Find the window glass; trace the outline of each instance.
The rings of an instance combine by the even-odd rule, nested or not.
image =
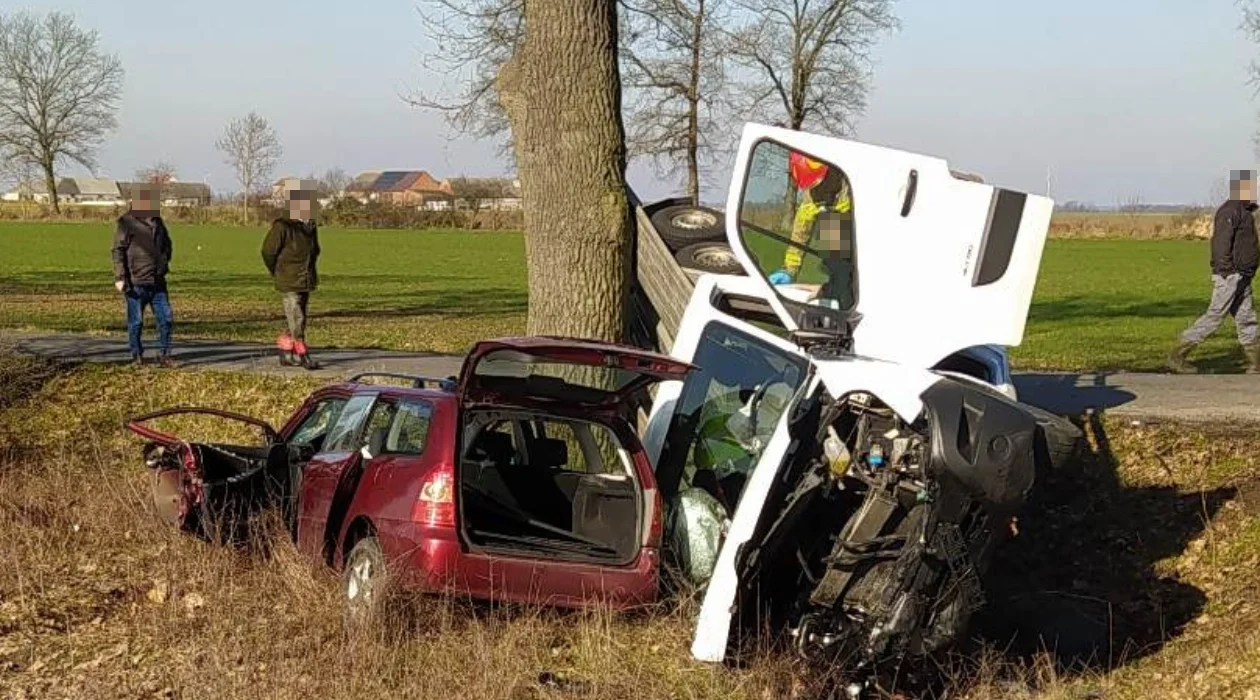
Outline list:
[[[375,394],[353,396],[347,401],[340,414],[334,427],[330,432],[325,442],[324,452],[348,452],[356,450],[362,446],[355,444],[361,433],[360,428],[377,397]]]
[[[854,203],[848,178],[839,167],[769,141],[762,141],[755,146],[748,166],[740,209],[740,238],[759,270],[779,291],[792,299],[843,310],[854,308],[857,293],[854,244]]]
[[[666,494],[676,494],[694,485],[708,490],[733,512],[746,479],[751,472],[805,376],[805,359],[718,323],[711,323],[703,333],[692,362],[698,369],[689,375],[678,401],[659,463],[658,475]]]
[[[292,445],[311,446],[317,453],[321,449],[324,439],[335,423],[346,402],[344,398],[337,397],[322,400],[292,434],[288,442]]]
[[[396,405],[392,402],[380,401],[375,404],[370,413],[363,432],[361,443],[371,445],[374,452],[383,449],[386,443],[397,409]]]
[[[619,442],[611,430],[602,425],[573,421],[547,420],[534,422],[541,440],[535,443],[544,445],[543,458],[547,466],[558,467],[566,471],[590,474],[619,473],[623,472],[618,456]]]
[[[417,455],[422,453],[426,444],[432,410],[428,403],[416,401],[403,401],[398,404],[397,412],[386,443],[386,451],[391,453]]]

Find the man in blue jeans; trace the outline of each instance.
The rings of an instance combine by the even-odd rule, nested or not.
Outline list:
[[[159,192],[154,188],[137,188],[133,189],[130,210],[118,219],[112,252],[116,289],[125,297],[130,350],[133,364],[138,366],[143,364],[142,330],[145,307],[152,308],[158,331],[159,353],[158,363],[164,367],[174,367],[175,363],[170,355],[173,317],[167,292],[166,277],[172,255],[172,245],[169,233],[159,215]]]

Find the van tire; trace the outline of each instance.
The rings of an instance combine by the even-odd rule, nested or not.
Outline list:
[[[1066,418],[1042,409],[1024,404],[1023,406],[1037,422],[1036,445],[1035,444],[1038,471],[1057,474],[1069,472],[1080,466],[1085,446],[1084,434],[1076,425]]]
[[[742,275],[744,271],[741,264],[730,247],[724,243],[710,242],[703,242],[686,246],[675,254],[676,261],[684,268],[709,273],[732,275]]]
[[[651,215],[651,223],[661,238],[671,250],[675,252],[694,243],[716,241],[723,241],[726,237],[723,213],[709,208],[685,204],[665,207]]]

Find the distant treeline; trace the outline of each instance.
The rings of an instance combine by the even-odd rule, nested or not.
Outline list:
[[[523,230],[523,214],[519,211],[468,210],[432,211],[375,203],[364,204],[352,199],[342,199],[321,210],[317,218],[322,225],[355,228],[418,229],[447,228],[478,230]],[[61,214],[55,213],[50,205],[27,202],[1,202],[0,207],[0,220],[21,221],[110,222],[125,212],[125,207],[63,204]],[[216,204],[196,207],[163,207],[161,214],[165,220],[172,223],[242,225],[246,222],[240,204]],[[286,214],[288,210],[263,203],[250,207],[249,225],[262,225]]]

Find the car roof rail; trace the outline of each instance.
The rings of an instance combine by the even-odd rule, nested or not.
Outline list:
[[[429,386],[434,386],[443,391],[454,391],[457,381],[455,377],[449,377],[445,379],[401,373],[385,372],[377,372],[373,371],[355,374],[346,381],[350,383],[355,384],[363,383],[364,378],[385,378],[409,381],[413,389],[423,389]]]

